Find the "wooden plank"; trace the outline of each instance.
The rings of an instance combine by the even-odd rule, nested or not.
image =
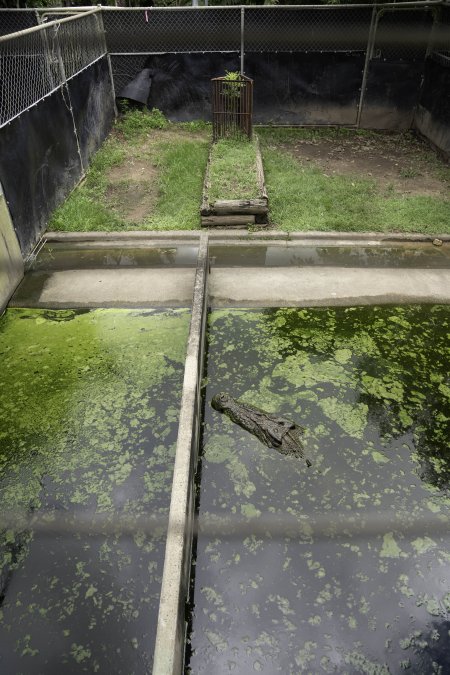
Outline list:
[[[209,203],[210,177],[210,166],[211,160],[212,144],[209,152],[205,175],[203,189],[202,201],[201,210],[201,215],[204,216],[211,214],[211,209]]]
[[[257,177],[259,189],[260,196],[268,201],[268,196],[265,184],[264,172],[260,147],[259,137],[255,133],[256,141],[256,161]]]
[[[219,216],[215,216],[203,216],[201,219],[201,223],[203,227],[212,226],[240,226],[255,225],[255,215],[225,215]]]
[[[252,199],[250,200],[216,200],[211,206],[212,212],[217,215],[236,214],[266,214],[268,211],[267,199]]]

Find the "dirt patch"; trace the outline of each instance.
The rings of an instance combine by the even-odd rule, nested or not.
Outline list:
[[[129,158],[122,163],[110,169],[106,175],[108,186],[105,197],[115,212],[128,223],[138,224],[150,216],[155,206],[158,196],[158,187],[157,182],[158,174],[157,170],[150,160]]]
[[[299,139],[283,146],[305,165],[310,164],[319,166],[326,175],[346,175],[374,180],[382,191],[391,191],[404,195],[416,195],[448,197],[450,184],[444,174],[445,166],[428,147],[425,143],[409,134],[391,134],[373,133],[360,135],[356,134],[350,136],[310,139]]]
[[[110,169],[107,175],[108,180],[114,183],[125,180],[135,181],[139,183],[143,181],[147,182],[152,181],[156,178],[157,171],[154,165],[149,161],[141,160],[137,160],[130,158],[123,163]]]

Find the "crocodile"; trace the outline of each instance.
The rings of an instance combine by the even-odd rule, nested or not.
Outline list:
[[[226,393],[218,393],[211,399],[211,406],[217,411],[225,414],[235,423],[254,435],[266,446],[275,449],[282,454],[305,459],[307,466],[312,466],[311,460],[305,457],[301,436],[304,432],[304,428],[283,417],[268,413],[256,407],[235,399]]]

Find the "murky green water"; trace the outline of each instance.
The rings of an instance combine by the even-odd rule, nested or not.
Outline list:
[[[394,245],[373,246],[333,245],[328,246],[297,244],[290,242],[283,244],[258,244],[246,245],[242,243],[236,246],[219,245],[212,242],[209,249],[212,265],[218,267],[238,266],[243,267],[261,266],[274,267],[296,267],[315,266],[397,268],[450,268],[450,247],[447,243],[437,248],[430,243],[406,243]]]
[[[1,544],[0,672],[10,674],[111,673],[147,673],[151,667],[164,549],[164,536],[138,530],[131,534],[95,532],[95,518],[114,515],[132,518],[168,512],[189,316],[188,310],[119,310],[57,311],[13,309],[0,319],[0,513],[18,520],[18,525],[2,531]],[[31,516],[38,516],[50,525],[68,515],[72,528],[51,533],[19,526]],[[77,519],[84,525],[81,533],[77,531]]]
[[[198,246],[196,242],[192,244],[172,246],[145,247],[125,246],[97,247],[82,243],[63,244],[59,243],[48,243],[41,250],[38,255],[29,265],[30,270],[34,272],[51,272],[72,269],[103,269],[136,268],[175,267],[195,266],[198,253]]]
[[[188,656],[191,673],[261,672],[300,673],[446,673],[450,662],[450,537],[445,533],[450,513],[450,306],[383,307],[213,311],[210,317],[210,337],[199,511],[200,525],[218,514],[242,519],[234,536],[199,535],[195,572],[195,588]],[[211,397],[220,390],[270,411],[280,413],[306,426],[305,445],[314,466],[308,469],[303,461],[278,454],[210,407]],[[304,525],[298,538],[284,532],[252,535],[251,523],[269,516]],[[318,534],[309,524],[315,519],[327,523],[327,514],[334,522],[351,517],[362,524],[363,533],[352,538],[339,526]]]

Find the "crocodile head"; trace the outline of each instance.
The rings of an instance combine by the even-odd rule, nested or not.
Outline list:
[[[211,401],[211,406],[216,410],[220,412],[224,411],[225,409],[229,407],[231,402],[232,402],[232,398],[226,393],[221,392],[221,393],[214,395]]]

